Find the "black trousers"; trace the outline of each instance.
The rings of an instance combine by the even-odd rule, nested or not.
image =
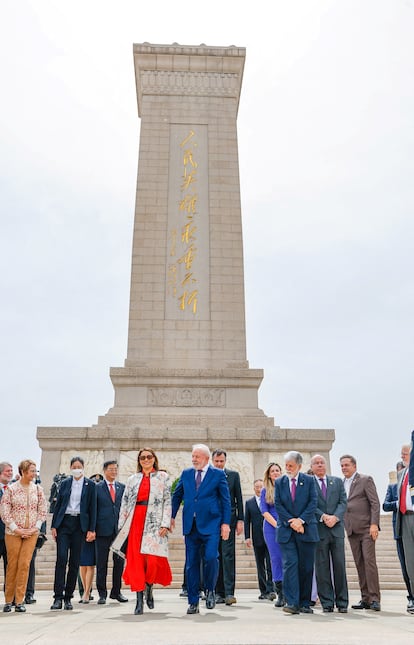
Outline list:
[[[81,529],[79,516],[75,516],[65,515],[63,522],[57,531],[57,559],[55,568],[54,589],[54,595],[55,599],[61,599],[70,600],[73,596],[76,585],[80,559],[81,547],[82,543],[85,539],[85,535]],[[67,564],[68,569],[66,574]]]
[[[271,563],[269,552],[266,543],[260,546],[253,545],[255,557],[258,581],[259,587],[261,594],[271,593],[273,590],[273,585]]]
[[[115,538],[116,534],[109,536],[96,536],[96,586],[100,597],[107,597],[107,579],[108,561],[110,550],[110,546]],[[119,595],[121,591],[122,577],[124,566],[124,559],[113,552],[113,561],[112,584],[111,595]]]
[[[29,573],[25,596],[28,597],[34,595],[35,589],[35,565],[36,557],[38,549],[35,548],[32,557],[29,568]]]
[[[228,540],[222,540],[220,537],[219,548],[219,572],[216,587],[216,594],[224,598],[228,596],[234,596],[235,586],[235,553],[236,531],[236,524],[232,523]]]
[[[3,591],[5,591],[5,581],[6,577],[7,561],[7,552],[4,538],[0,540],[0,555],[3,559],[4,573],[4,584]]]

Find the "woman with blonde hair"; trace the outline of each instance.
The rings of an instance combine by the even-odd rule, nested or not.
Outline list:
[[[125,548],[124,543],[127,538],[126,555],[126,564],[123,576],[124,581],[136,592],[137,599],[134,614],[139,615],[143,613],[144,590],[148,609],[154,609],[153,584],[169,585],[173,579],[168,559],[168,536],[171,520],[171,486],[168,474],[160,469],[155,451],[150,448],[143,448],[138,452],[137,465],[137,473],[128,478],[122,500],[119,517],[119,533],[112,546],[112,550],[124,557]]]
[[[282,584],[283,575],[282,564],[282,557],[280,547],[276,540],[276,530],[278,518],[274,503],[275,497],[275,480],[282,475],[282,470],[279,464],[272,462],[267,466],[263,478],[264,486],[261,492],[260,503],[260,507],[264,519],[263,528],[264,538],[269,551],[271,561],[272,577],[274,585],[277,595],[275,603],[275,607],[284,607],[284,602]]]
[[[15,603],[15,611],[22,613],[26,611],[24,601],[29,572],[30,564],[42,523],[46,520],[46,500],[42,488],[33,481],[37,476],[36,465],[34,461],[27,459],[21,462],[18,467],[20,478],[4,490],[0,506],[0,514],[5,527],[5,541],[7,552],[7,566],[5,586],[5,604],[2,612],[11,612],[13,599]]]

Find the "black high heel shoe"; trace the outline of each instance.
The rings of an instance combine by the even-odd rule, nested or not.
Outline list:
[[[140,592],[136,592],[136,599],[137,597],[136,606],[134,612],[135,615],[139,615],[143,614],[143,591],[138,591]]]
[[[146,586],[146,603],[149,609],[153,609],[154,607],[153,589],[153,585],[147,583]]]

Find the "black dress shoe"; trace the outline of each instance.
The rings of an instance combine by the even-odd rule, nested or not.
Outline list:
[[[110,598],[116,600],[121,603],[128,602],[128,598],[127,598],[121,593],[120,593],[116,595],[114,594],[110,594]]]
[[[348,613],[348,609],[345,607],[338,607],[338,612],[341,613]]]
[[[106,597],[102,596],[100,596],[97,602],[98,605],[102,605],[106,604]]]
[[[22,603],[15,605],[15,612],[21,613],[25,613],[26,612],[26,608],[24,604]]]
[[[12,603],[6,603],[3,608],[3,612],[6,613],[8,613],[12,611]]]
[[[377,611],[381,611],[381,607],[379,602],[378,601],[374,601],[370,604],[369,608],[372,610]]]
[[[64,600],[64,610],[73,610],[73,606],[70,600]]]
[[[369,609],[370,607],[371,606],[367,603],[361,600],[358,604],[352,605],[352,609],[359,610],[365,609]]]
[[[213,591],[209,591],[207,592],[206,601],[206,608],[209,609],[214,609],[215,605],[216,605],[215,592]]]
[[[308,606],[304,606],[300,608],[300,613],[311,614],[315,613],[314,612],[312,608]]]
[[[199,612],[199,605],[197,604],[191,604],[188,606],[187,613],[188,614],[198,614]]]
[[[32,604],[36,603],[36,599],[32,596],[26,596],[25,599],[25,604]]]
[[[323,613],[332,613],[334,610],[334,608],[330,606],[326,607],[323,607]]]
[[[62,599],[55,599],[51,607],[49,608],[52,610],[58,610],[62,609]]]
[[[282,608],[283,612],[291,614],[299,614],[300,612],[298,607],[296,606],[286,605]]]

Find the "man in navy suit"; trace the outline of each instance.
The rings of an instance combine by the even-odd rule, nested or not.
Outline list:
[[[326,459],[320,455],[314,455],[311,460],[311,468],[315,478],[317,493],[317,507],[316,514],[318,531],[320,540],[316,546],[315,567],[318,595],[325,613],[333,612],[335,605],[340,613],[347,613],[348,601],[348,591],[345,561],[345,535],[343,519],[347,505],[347,499],[343,481],[338,477],[327,475]],[[334,581],[332,585],[332,571]]]
[[[319,539],[316,519],[317,493],[313,477],[300,472],[303,461],[301,453],[294,451],[290,451],[284,456],[286,474],[275,480],[275,506],[279,518],[276,530],[276,540],[280,544],[282,555],[283,577],[283,590],[287,605],[283,606],[283,611],[290,614],[307,613],[312,614],[313,610],[310,606],[315,547]]]
[[[117,535],[120,507],[125,485],[116,480],[118,473],[118,465],[116,460],[105,461],[103,466],[104,480],[96,484],[97,500],[96,543],[96,584],[99,595],[98,604],[102,605],[106,603],[107,591],[107,577],[108,561],[110,546]],[[113,553],[112,587],[109,598],[122,602],[129,601],[121,592],[122,575],[124,566],[124,559],[115,553]]]
[[[201,554],[202,547],[204,547],[204,569],[206,596],[206,608],[211,609],[215,607],[215,590],[218,574],[218,550],[220,537],[224,540],[229,539],[231,510],[229,490],[226,477],[223,471],[209,465],[210,451],[205,444],[195,444],[192,451],[192,459],[193,467],[183,471],[175,489],[172,500],[172,517],[171,528],[175,527],[175,517],[183,501],[183,532],[185,537],[186,551],[186,571],[189,607],[186,614],[194,614],[199,613],[199,589]]]
[[[63,481],[59,490],[51,525],[51,533],[57,544],[57,559],[55,567],[54,592],[54,601],[51,607],[52,611],[61,609],[64,600],[64,610],[73,610],[71,601],[76,584],[79,566],[82,541],[95,541],[96,513],[96,484],[91,480],[84,477],[84,460],[78,456],[72,458],[70,464],[70,476]],[[66,577],[66,570],[69,556],[69,563]]]
[[[245,537],[246,546],[250,548],[253,546],[255,557],[259,587],[260,591],[259,600],[273,600],[275,597],[272,577],[270,555],[264,538],[263,529],[263,525],[264,519],[260,507],[260,494],[263,487],[263,479],[258,479],[254,481],[254,496],[246,501],[244,517]]]

